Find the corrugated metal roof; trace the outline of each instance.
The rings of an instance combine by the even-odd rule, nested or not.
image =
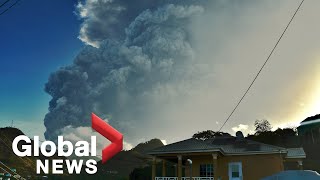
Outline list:
[[[306,154],[303,148],[288,148],[287,151],[288,151],[286,159],[287,158],[306,158]]]
[[[285,153],[287,152],[285,148],[269,145],[254,141],[244,139],[239,141],[236,137],[216,137],[218,138],[209,139],[204,141],[193,138],[178,142],[171,144],[152,150],[149,154],[153,155],[160,154],[172,153],[195,152],[202,152],[219,151],[226,155],[249,154],[253,154],[266,153],[264,154],[273,153]]]
[[[170,153],[177,152],[197,152],[202,151],[213,150],[219,147],[216,147],[204,142],[205,141],[194,139],[195,138],[191,138],[189,139],[174,143],[164,146],[157,148],[151,151],[150,154],[165,153],[167,153],[172,152]]]

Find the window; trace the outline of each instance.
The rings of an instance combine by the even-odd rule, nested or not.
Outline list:
[[[236,177],[240,177],[240,172],[239,165],[237,164],[232,164],[231,167],[231,175],[233,178]]]
[[[229,173],[228,173],[229,175],[229,180],[239,180],[243,179],[242,176],[242,163],[240,162],[232,162],[230,163],[229,164],[229,169],[228,167],[229,171],[228,169]]]
[[[213,165],[211,164],[201,164],[200,167],[200,177],[213,177],[214,175],[213,169]]]

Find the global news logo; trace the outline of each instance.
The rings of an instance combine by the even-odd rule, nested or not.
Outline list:
[[[63,139],[63,136],[58,136],[57,146],[53,141],[44,141],[40,146],[39,136],[34,136],[33,144],[30,138],[24,135],[21,135],[16,137],[13,141],[12,146],[13,151],[17,156],[22,157],[30,156],[39,157],[40,154],[48,158],[56,155],[62,159],[51,159],[53,160],[45,159],[44,161],[39,159],[36,160],[36,173],[39,174],[43,173],[48,175],[50,171],[52,175],[53,174],[65,174],[64,169],[68,169],[67,170],[69,174],[80,174],[83,166],[85,166],[84,171],[85,170],[87,174],[95,174],[97,171],[97,161],[94,159],[89,159],[84,162],[83,157],[93,157],[97,156],[96,143],[96,136],[91,136],[90,142],[84,141],[78,141],[74,145],[69,141]],[[112,143],[102,150],[102,163],[105,163],[111,158],[118,153],[123,149],[123,135],[111,126],[96,115],[92,112],[91,119],[91,125],[93,129],[106,138]],[[71,156],[72,155],[79,157],[79,160],[62,158]],[[20,143],[22,143],[21,147],[19,150],[18,145]]]

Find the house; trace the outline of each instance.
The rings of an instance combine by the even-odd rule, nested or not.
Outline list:
[[[320,144],[320,114],[313,116],[307,118],[301,122],[299,127],[297,128],[299,136],[300,136],[303,144]]]
[[[157,148],[148,153],[153,156],[152,171],[152,180],[258,180],[262,178],[279,172],[284,170],[285,162],[295,162],[300,169],[302,169],[302,161],[306,156],[304,150],[301,148],[288,149],[245,139],[241,132],[237,132],[235,137],[231,136],[223,137],[216,137],[212,139],[202,140],[192,138]],[[172,175],[166,175],[167,167],[166,162],[175,163],[176,174]],[[160,165],[162,169],[162,174],[155,174]]]

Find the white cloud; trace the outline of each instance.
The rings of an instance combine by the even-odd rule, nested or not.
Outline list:
[[[248,125],[240,124],[238,126],[234,127],[232,127],[232,130],[235,132],[239,131],[246,132],[248,130],[249,126]]]
[[[300,125],[300,121],[294,121],[296,122],[292,121],[294,122],[288,122],[280,124],[276,125],[278,126],[273,127],[272,131],[273,129],[273,131],[279,128],[283,129],[284,128],[295,128],[299,126]]]
[[[85,43],[94,47],[99,47],[100,43],[110,35],[114,33],[113,27],[117,25],[117,18],[121,12],[127,9],[121,5],[118,1],[108,0],[87,0],[83,2],[79,2],[76,7],[76,13],[79,18],[83,20],[83,23],[81,24],[80,33],[78,38]]]
[[[91,135],[92,136],[96,136],[97,140],[97,155],[100,156],[101,156],[102,152],[102,149],[106,147],[106,146],[110,144],[110,141],[108,140],[100,134],[95,131],[90,127],[80,127],[74,128],[70,126],[66,126],[62,131],[62,133],[64,140],[66,140],[70,141],[74,144],[78,141],[85,141],[90,142]],[[132,144],[129,143],[125,141],[123,143],[123,149],[125,150],[129,150],[133,148]]]
[[[126,150],[131,150],[133,147],[133,145],[127,142],[124,142],[123,145],[123,149]]]
[[[161,140],[161,142],[165,145],[167,145],[167,141],[165,140]]]

